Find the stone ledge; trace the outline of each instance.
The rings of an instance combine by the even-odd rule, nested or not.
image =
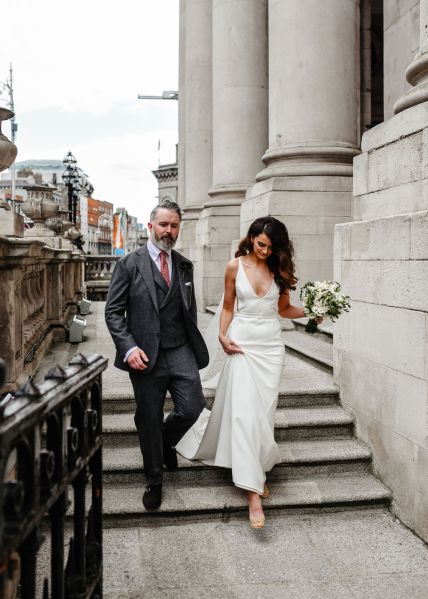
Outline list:
[[[368,152],[392,143],[402,138],[417,133],[428,126],[428,101],[417,105],[402,112],[364,133],[362,139],[362,152]]]
[[[423,260],[428,259],[428,238],[426,231],[428,220],[428,210],[414,212],[382,217],[361,221],[339,224],[335,228],[335,234],[340,240],[340,244],[336,242],[336,260],[409,260],[414,259]]]

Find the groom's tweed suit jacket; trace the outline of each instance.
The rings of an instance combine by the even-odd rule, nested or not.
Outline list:
[[[140,373],[148,374],[155,365],[160,345],[161,331],[161,322],[159,302],[160,297],[154,277],[153,262],[149,255],[147,247],[143,246],[118,261],[114,269],[109,289],[105,311],[106,322],[116,347],[115,366],[123,370],[131,370],[124,360],[127,351],[136,345],[145,352],[149,359],[148,368]],[[174,302],[176,311],[176,300],[180,298],[182,307],[181,314],[182,320],[177,328],[177,334],[181,334],[183,323],[188,341],[194,353],[199,369],[203,368],[208,364],[209,358],[205,343],[197,327],[197,313],[193,281],[193,264],[173,249],[172,254],[173,270],[173,290],[176,297]],[[169,331],[163,331],[163,338],[171,338],[173,323],[167,318],[161,319]],[[178,282],[178,289],[174,289]]]

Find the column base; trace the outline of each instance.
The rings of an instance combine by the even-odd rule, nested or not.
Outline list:
[[[208,192],[211,199],[204,204],[204,208],[208,208],[218,206],[235,206],[242,203],[243,199],[245,198],[245,194],[250,184],[228,184],[226,185],[220,185],[212,186]]]
[[[333,279],[333,248],[334,228],[337,223],[348,222],[351,218],[352,178],[343,176],[311,176],[301,177],[276,177],[255,184],[247,193],[246,199],[241,208],[240,233],[241,237],[245,236],[251,223],[258,217],[270,215],[284,222],[288,230],[295,249],[296,274],[299,279],[298,288],[308,281]],[[297,300],[297,292],[293,292],[293,301]]]
[[[394,105],[394,115],[406,109],[426,101],[428,100],[428,53],[426,52],[415,58],[410,64],[406,70],[406,79],[414,87],[406,92]]]
[[[198,206],[183,207],[182,219],[180,229],[180,233],[176,245],[177,250],[191,260],[191,251],[195,244],[195,230],[199,215],[203,207],[202,205]]]
[[[224,275],[226,264],[231,258],[231,243],[239,237],[239,223],[240,205],[234,205],[226,205],[205,207],[200,215],[196,230],[196,246],[192,253],[195,259],[195,290],[199,311],[207,306],[218,303],[224,290]]]
[[[296,144],[269,149],[262,158],[267,165],[257,176],[255,180],[260,181],[275,177],[305,176],[352,176],[352,159],[361,152],[357,147],[350,144],[335,142],[330,144],[319,142],[312,142],[307,144]]]

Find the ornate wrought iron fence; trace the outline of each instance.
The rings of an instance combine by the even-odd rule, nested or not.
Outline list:
[[[107,359],[97,354],[87,358],[78,353],[65,368],[57,367],[50,370],[41,384],[27,383],[9,400],[0,404],[0,595],[6,592],[14,555],[19,554],[21,564],[20,599],[33,599],[36,595],[36,568],[41,528],[47,524],[50,531],[50,576],[43,580],[42,598],[69,599],[102,597],[102,371],[107,367]],[[72,532],[65,561],[66,512],[71,503]],[[72,488],[72,502],[69,501],[69,492]]]

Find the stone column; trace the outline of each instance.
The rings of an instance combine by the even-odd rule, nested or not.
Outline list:
[[[181,251],[191,259],[196,259],[192,252],[195,241],[195,225],[203,205],[208,198],[208,191],[212,183],[212,12],[212,0],[185,0],[180,7],[180,52],[179,101],[181,106],[179,110],[179,129],[182,146],[179,159],[179,190],[179,202],[184,211],[179,244]]]
[[[407,91],[394,105],[394,113],[396,114],[410,107],[426,101],[428,101],[428,0],[420,0],[419,51],[413,61],[411,62],[406,71],[406,80],[414,87]]]
[[[239,236],[239,221],[240,207],[248,187],[255,181],[255,177],[262,165],[261,158],[267,143],[267,0],[213,0],[213,184],[198,223],[196,237],[203,265],[202,271],[203,279],[200,301],[205,305],[217,302],[222,293],[225,263],[230,257],[231,242]]]
[[[185,144],[185,54],[185,37],[186,27],[185,25],[187,0],[180,0],[179,9],[179,58],[178,111],[178,142],[177,153],[178,175],[177,201],[180,207],[184,208],[185,200],[185,179],[184,174]]]
[[[254,218],[268,214],[278,217],[285,222],[295,243],[299,277],[301,282],[332,277],[333,232],[335,223],[350,220],[353,157],[359,153],[359,0],[269,0],[269,146],[263,157],[266,167],[257,174],[258,183],[249,190],[241,211],[241,236],[247,229],[249,224]]]

